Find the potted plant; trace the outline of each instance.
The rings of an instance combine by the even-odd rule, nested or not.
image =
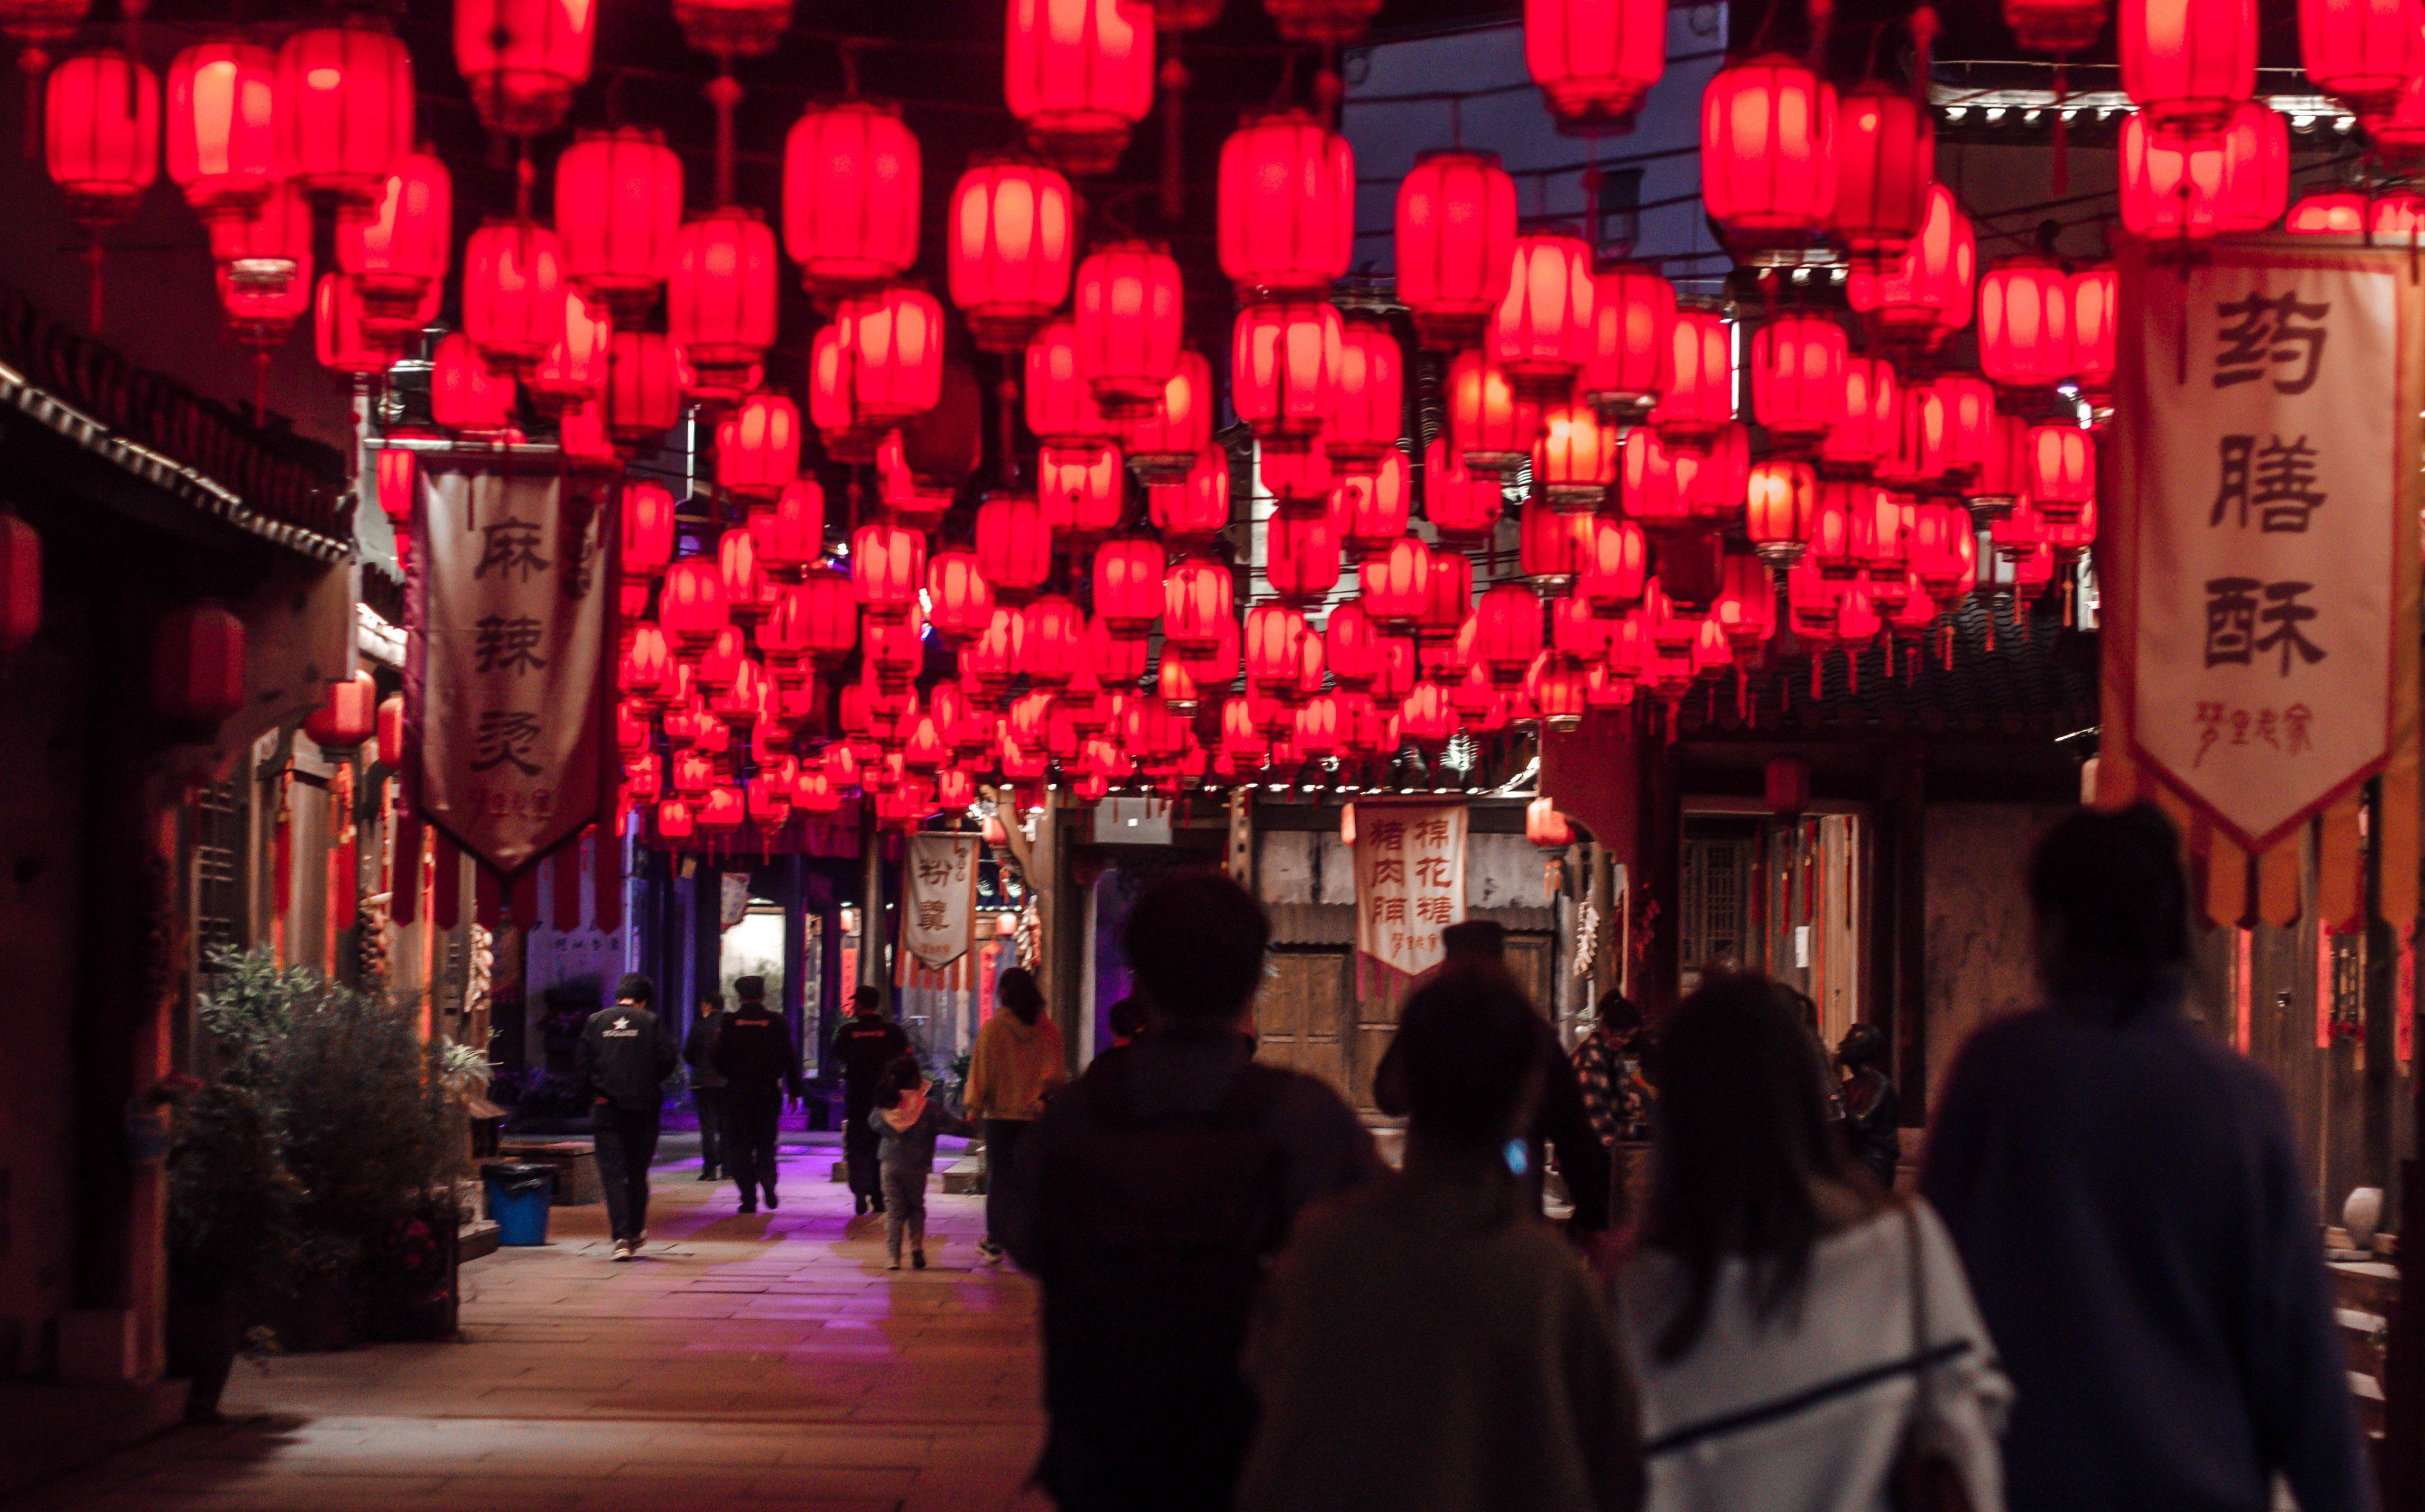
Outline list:
[[[169,1373],[190,1381],[186,1418],[192,1422],[213,1422],[247,1322],[284,1285],[295,1245],[293,1214],[302,1189],[283,1164],[272,1118],[253,1089],[223,1080],[191,1086],[176,1106],[173,1140],[169,1156],[168,1249],[170,1283],[167,1335]]]

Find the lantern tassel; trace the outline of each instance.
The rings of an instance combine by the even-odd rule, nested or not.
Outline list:
[[[1848,646],[1845,650],[1847,668],[1848,697],[1858,698],[1858,651],[1857,648]]]
[[[1160,79],[1164,107],[1163,156],[1160,193],[1164,219],[1176,226],[1184,213],[1183,113],[1185,93],[1192,76],[1177,52],[1180,34],[1171,33],[1166,40],[1172,51],[1162,66]]]
[[[1823,651],[1814,651],[1809,659],[1810,684],[1810,697],[1815,703],[1823,700]]]

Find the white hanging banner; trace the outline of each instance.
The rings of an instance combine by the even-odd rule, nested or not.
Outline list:
[[[2418,466],[2401,447],[2409,429],[2397,415],[2401,342],[2401,258],[2226,246],[2189,266],[2132,265],[2125,293],[2137,371],[2125,376],[2122,423],[2137,427],[2133,475],[2120,481],[2136,529],[2133,743],[2142,760],[2242,846],[2260,851],[2382,768],[2393,746],[2395,638],[2401,617],[2400,481]]]
[[[971,950],[980,840],[978,836],[938,833],[911,833],[902,874],[905,901],[900,936],[903,950],[929,969],[940,969],[966,955]]]
[[[1445,956],[1440,931],[1467,917],[1465,861],[1469,815],[1465,804],[1359,804],[1354,847],[1358,951],[1391,971],[1409,978],[1440,964]]]

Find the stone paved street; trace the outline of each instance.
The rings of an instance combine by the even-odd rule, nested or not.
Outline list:
[[[187,1429],[28,1496],[21,1505],[42,1512],[460,1508],[490,1512],[778,1507],[831,1512],[983,1512],[1047,1504],[1020,1489],[1038,1440],[1037,1360],[1029,1282],[973,1263],[983,1199],[929,1192],[931,1270],[886,1272],[879,1218],[852,1219],[846,1189],[825,1180],[832,1149],[787,1149],[781,1210],[741,1216],[731,1184],[698,1182],[696,1161],[658,1167],[650,1248],[639,1263],[608,1262],[602,1207],[554,1209],[549,1247],[505,1250],[465,1267],[464,1343],[383,1346],[336,1354],[240,1361],[226,1396],[229,1425]]]

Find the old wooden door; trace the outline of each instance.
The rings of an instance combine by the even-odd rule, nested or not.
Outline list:
[[[1351,1096],[1349,1036],[1344,1033],[1351,1008],[1349,956],[1338,951],[1276,951],[1271,957],[1271,973],[1257,1004],[1258,1058],[1324,1079],[1344,1097]]]

